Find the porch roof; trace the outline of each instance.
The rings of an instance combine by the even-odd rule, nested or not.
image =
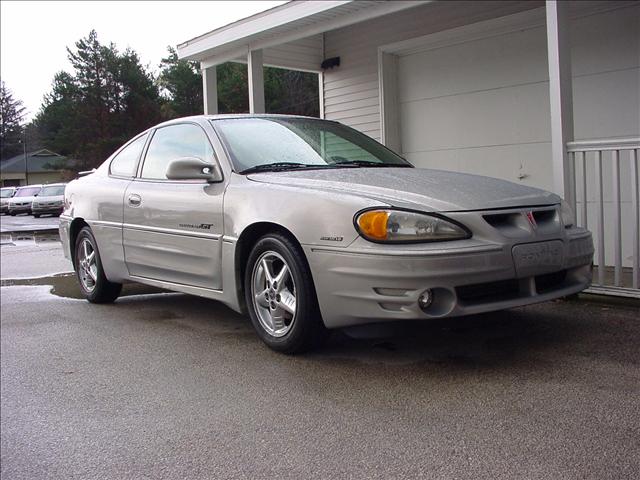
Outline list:
[[[325,32],[374,18],[431,2],[432,0],[417,1],[341,0],[329,0],[323,1],[312,0],[308,1],[293,1],[232,23],[199,36],[178,45],[177,50],[179,58],[194,61],[200,61],[204,68],[229,61],[246,61],[247,52],[251,50],[260,50],[319,35]],[[322,42],[315,42],[315,46],[320,59],[322,55]],[[291,67],[291,64],[273,66]],[[315,69],[319,70],[319,63]]]

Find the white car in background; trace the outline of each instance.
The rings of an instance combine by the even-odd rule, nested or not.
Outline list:
[[[13,197],[9,200],[8,207],[8,213],[13,216],[23,213],[31,214],[31,210],[33,201],[38,195],[42,189],[42,185],[29,185],[27,186],[19,187]]]

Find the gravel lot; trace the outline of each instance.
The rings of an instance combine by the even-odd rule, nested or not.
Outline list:
[[[73,277],[61,276],[28,281],[11,281],[3,270],[1,293],[1,479],[80,478],[170,478],[490,478],[640,478],[640,317],[637,303],[599,303],[595,301],[560,301],[493,314],[424,325],[400,326],[387,338],[355,339],[336,333],[322,352],[292,357],[273,353],[260,343],[247,320],[215,302],[178,294],[144,294],[151,290],[131,288],[115,305],[97,306],[78,299]],[[40,270],[56,271],[55,256],[40,247],[4,244],[1,248],[2,258],[30,247],[28,263],[37,262]]]

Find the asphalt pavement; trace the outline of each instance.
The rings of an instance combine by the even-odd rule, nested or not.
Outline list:
[[[404,325],[382,338],[355,339],[336,332],[322,350],[307,355],[287,356],[272,352],[259,341],[247,319],[211,300],[126,286],[125,295],[112,305],[92,305],[79,299],[74,277],[64,273],[24,281],[3,274],[0,290],[1,324],[1,451],[1,479],[81,478],[86,479],[351,478],[572,479],[640,478],[640,316],[637,302],[602,303],[595,297],[553,302],[492,314],[418,325]],[[6,244],[0,247],[3,259],[8,251],[26,247]],[[51,252],[41,251],[40,264],[50,265]]]

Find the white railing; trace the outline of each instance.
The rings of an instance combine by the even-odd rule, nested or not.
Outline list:
[[[567,146],[570,160],[571,180],[571,194],[567,196],[572,202],[578,225],[588,228],[593,232],[596,251],[594,258],[594,277],[591,292],[640,298],[640,217],[639,162],[640,137],[619,139],[594,140],[569,142]]]

